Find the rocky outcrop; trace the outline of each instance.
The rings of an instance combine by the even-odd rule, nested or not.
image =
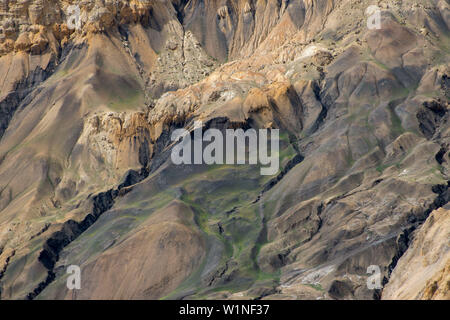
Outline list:
[[[443,238],[448,230],[445,223],[433,217],[448,203],[449,159],[448,59],[443,46],[448,36],[448,2],[440,0],[426,6],[416,1],[380,1],[381,30],[368,30],[364,3],[347,0],[275,1],[230,0],[224,1],[83,1],[80,5],[80,29],[69,29],[66,1],[2,1],[0,48],[1,92],[0,184],[0,258],[2,298],[121,299],[195,298],[372,299],[382,297],[442,298],[447,277],[444,247],[430,240],[430,233]],[[174,165],[170,160],[172,132],[178,128],[193,129],[195,120],[201,120],[206,128],[280,128],[280,170],[272,177],[261,177],[257,165]],[[421,264],[424,258],[434,273],[417,287],[400,277],[408,266]],[[79,292],[69,292],[65,285],[65,268],[74,263],[82,268],[86,286]],[[386,289],[373,291],[366,286],[368,266],[379,265]],[[425,242],[434,259],[418,254]]]
[[[387,299],[418,300],[416,299],[431,300],[429,299],[446,300],[450,299],[449,293],[450,291],[450,274],[449,270],[450,264],[449,235],[450,226],[449,225],[450,218],[449,211],[444,207],[433,212],[422,227],[416,231],[414,238],[407,251],[400,259],[390,278],[389,282],[383,291],[382,299]]]

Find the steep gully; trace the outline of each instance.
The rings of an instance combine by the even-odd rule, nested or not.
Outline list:
[[[40,253],[38,259],[47,270],[47,276],[44,281],[40,282],[33,290],[26,295],[25,299],[30,300],[35,298],[50,284],[55,280],[56,274],[54,268],[56,263],[59,259],[59,255],[64,248],[76,239],[91,226],[96,222],[101,215],[112,208],[117,198],[123,196],[132,190],[134,186],[148,177],[153,172],[157,170],[164,161],[160,160],[149,163],[148,144],[146,140],[139,150],[139,159],[142,166],[141,170],[129,170],[122,181],[117,187],[98,194],[92,197],[92,211],[80,222],[69,220],[64,223],[59,231],[55,232],[46,240]],[[162,150],[168,145],[170,134],[161,136],[156,142],[156,150]],[[168,152],[162,152],[163,157],[167,158]],[[171,126],[169,132],[175,128]]]
[[[3,100],[0,101],[0,141],[7,128],[14,114],[21,105],[27,105],[40,91],[39,85],[42,83],[55,73],[58,66],[65,61],[72,49],[79,48],[84,45],[78,45],[68,44],[56,54],[53,54],[48,64],[44,69],[39,66],[30,72],[27,77],[16,83],[13,90],[5,96]]]
[[[121,184],[117,187],[98,194],[92,197],[92,211],[80,222],[69,220],[64,223],[59,231],[52,234],[45,242],[38,258],[44,267],[48,270],[46,279],[38,284],[25,298],[31,300],[35,298],[49,285],[55,280],[56,274],[54,268],[61,252],[64,248],[76,239],[99,219],[101,215],[109,210],[114,206],[116,199],[123,196],[132,190],[134,186],[148,177],[151,173],[155,171],[167,160],[170,150],[166,148],[170,143],[169,137],[171,132],[175,129],[186,124],[186,122],[171,125],[167,134],[163,134],[158,140],[156,144],[154,153],[150,162],[145,150],[144,150],[140,156],[141,165],[144,165],[139,171],[131,170],[127,173]],[[304,157],[298,154],[291,159],[277,176],[267,183],[254,203],[258,202],[263,194],[269,190],[275,185],[296,165],[302,161]],[[244,129],[250,127],[248,123],[240,124],[232,123],[226,118],[215,118],[206,123],[204,129],[213,127],[221,129],[234,127],[238,126]],[[260,207],[260,213],[262,228],[257,242],[264,241],[266,233],[265,219]],[[256,259],[256,245],[252,251],[252,255]],[[140,149],[147,149],[143,145]]]
[[[152,161],[149,161],[148,152],[144,150],[140,156],[142,168],[138,171],[130,170],[125,177],[122,183],[115,188],[98,194],[92,197],[93,210],[80,222],[70,220],[64,223],[60,231],[53,233],[45,243],[38,259],[48,271],[46,279],[40,283],[31,292],[27,294],[26,299],[33,299],[41,293],[55,278],[54,267],[62,250],[96,222],[101,215],[113,207],[117,198],[122,196],[132,190],[133,186],[147,178],[151,172],[155,171],[168,157],[170,150],[165,149],[169,144],[170,132],[177,127],[184,126],[188,120],[181,123],[174,124],[158,139]],[[439,185],[433,186],[433,192],[438,195],[434,201],[425,211],[421,219],[416,221],[412,221],[413,225],[402,231],[397,237],[397,251],[389,267],[388,275],[383,279],[383,284],[387,283],[392,272],[401,256],[406,252],[410,243],[412,232],[421,226],[432,211],[447,204],[450,198],[449,183],[445,185]],[[297,149],[295,143],[290,141],[297,153],[286,165],[279,174],[267,183],[253,203],[258,203],[263,194],[272,188],[294,167],[304,159]],[[205,125],[205,127],[215,127],[219,128],[227,126],[237,126],[226,119],[214,119]],[[259,212],[262,226],[257,242],[264,242],[266,238],[267,228],[261,204]],[[326,117],[327,109],[322,102],[323,109],[313,131],[317,131]],[[442,163],[445,154],[448,150],[448,146],[443,146],[436,155],[437,162]],[[434,106],[424,106],[432,111],[437,110],[438,118],[441,119],[446,115]],[[429,132],[435,133],[436,125],[430,130],[427,122],[423,133],[431,139]],[[252,256],[256,264],[257,249],[256,244],[252,251]],[[382,291],[378,290],[374,294],[374,299],[381,298]],[[31,88],[37,83],[28,79],[25,83],[32,83]],[[240,124],[243,128],[250,127],[250,123]],[[418,115],[419,121],[424,119],[423,114]],[[43,78],[52,74],[44,72]],[[320,92],[315,92],[317,98],[321,96]],[[0,273],[1,278],[5,270]],[[22,99],[26,99],[26,94]]]
[[[173,125],[157,142],[155,150],[159,155],[153,158],[150,164],[144,150],[140,159],[143,166],[140,171],[130,170],[121,184],[116,188],[98,194],[92,198],[93,206],[92,212],[87,215],[81,222],[70,220],[64,223],[60,231],[53,233],[45,243],[39,257],[39,261],[49,270],[46,279],[27,295],[26,299],[33,299],[41,293],[55,278],[54,267],[62,250],[96,222],[101,215],[113,207],[116,199],[130,191],[132,187],[146,178],[153,172],[167,159],[169,151],[165,150],[169,143],[170,132],[177,127],[185,125],[187,123],[179,123]],[[413,225],[403,230],[397,237],[396,243],[397,251],[388,268],[388,275],[383,280],[384,286],[389,280],[390,275],[401,257],[408,249],[413,231],[421,226],[432,211],[447,204],[450,198],[449,183],[445,185],[439,185],[433,186],[433,192],[438,195],[434,201],[425,211],[420,220],[412,221]],[[263,188],[260,194],[253,203],[259,202],[263,194],[272,188],[294,167],[301,162],[304,158],[295,147],[297,153],[285,166],[278,175],[269,181]],[[225,118],[216,118],[205,124],[205,128],[213,127],[220,128],[240,126],[244,129],[250,127],[250,123],[238,124],[231,123]],[[257,242],[264,242],[266,238],[267,228],[262,206],[260,205],[261,230]],[[446,145],[442,147],[436,155],[437,162],[442,163],[444,155],[447,151]],[[256,244],[251,254],[257,268],[256,257],[258,253]],[[374,299],[381,298],[382,290],[374,291]],[[322,112],[320,122],[326,117],[326,109],[324,105]],[[444,114],[439,113],[439,119],[443,118]],[[434,126],[431,131],[437,131]],[[319,129],[320,123],[315,129]]]
[[[413,225],[405,229],[398,235],[396,240],[397,252],[388,267],[388,272],[387,276],[383,278],[383,287],[388,283],[391,275],[399,260],[408,249],[413,238],[414,232],[422,226],[433,211],[445,206],[450,200],[450,181],[447,181],[447,184],[440,184],[432,186],[432,190],[437,196],[430,206],[426,209],[421,217],[415,221],[410,221]],[[422,109],[417,114],[417,118],[419,122],[419,127],[426,138],[435,142],[442,146],[435,156],[436,161],[441,165],[445,161],[444,156],[450,150],[448,145],[440,142],[438,138],[439,134],[438,130],[442,122],[448,114],[448,110],[444,106],[440,100],[429,103],[425,102]],[[375,290],[374,299],[381,299],[383,289]],[[448,90],[448,82],[444,82],[449,78],[445,75],[443,78],[442,88]]]
[[[41,293],[55,278],[54,267],[59,258],[60,252],[69,244],[76,239],[91,226],[96,222],[101,215],[113,207],[117,197],[122,196],[130,191],[132,186],[145,179],[149,174],[149,169],[143,168],[139,171],[130,170],[123,182],[115,189],[111,189],[105,192],[99,193],[92,198],[93,208],[91,212],[80,222],[69,220],[64,223],[60,231],[53,233],[45,243],[38,259],[48,271],[46,279],[40,283],[34,290],[27,294],[26,299],[31,300]]]
[[[25,106],[30,103],[33,98],[42,91],[38,86],[53,75],[58,65],[64,61],[70,52],[75,46],[69,44],[64,49],[60,49],[57,55],[53,55],[46,67],[44,69],[40,66],[30,72],[29,75],[14,85],[14,90],[7,94],[0,102],[0,140],[1,140],[8,127],[11,120],[15,113],[22,105]],[[6,258],[5,264],[0,272],[0,281],[7,270],[11,258],[15,255],[15,251],[12,251],[10,255]],[[0,163],[4,160],[5,154],[4,157],[0,158]],[[1,298],[1,287],[0,289],[0,300]],[[2,253],[2,248],[0,248],[0,253]]]

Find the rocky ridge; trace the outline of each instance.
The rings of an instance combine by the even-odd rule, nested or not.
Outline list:
[[[331,299],[414,298],[446,298],[446,268],[439,268],[425,288],[399,288],[397,277],[419,253],[417,249],[430,226],[428,215],[444,217],[449,213],[442,208],[448,201],[449,128],[448,123],[449,85],[448,52],[450,16],[449,1],[377,1],[383,17],[381,30],[367,30],[365,10],[371,1],[232,1],[81,1],[82,28],[75,30],[68,29],[65,11],[70,1],[3,1],[1,7],[0,70],[4,71],[0,101],[1,123],[0,158],[0,262],[2,298],[238,298]],[[177,127],[191,127],[194,119],[219,128],[232,127],[279,128],[284,132],[282,166],[286,168],[275,182],[261,181],[250,167],[236,173],[230,168],[180,168],[170,163],[170,133]],[[94,196],[125,184],[126,188],[91,226],[59,247],[51,266],[40,260],[49,240],[62,233],[70,220],[81,224],[92,210]],[[64,266],[79,263],[93,287],[74,296],[64,286]],[[379,265],[388,284],[384,292],[366,289],[367,266]],[[139,281],[127,287],[127,263],[112,264],[113,260],[137,258],[145,267],[132,269]],[[156,246],[144,247],[149,242],[168,246],[171,257],[156,265],[152,257],[166,257]],[[433,245],[444,264],[448,247]],[[145,169],[149,177],[135,180],[132,173]],[[181,269],[164,271],[164,264],[181,264]],[[238,197],[229,186],[245,185]],[[184,246],[181,235],[192,238],[190,246]],[[111,291],[119,281],[124,281],[113,297]],[[145,280],[152,273],[159,274],[152,283]],[[446,224],[438,222],[445,240]],[[115,274],[126,275],[122,280],[115,278]]]

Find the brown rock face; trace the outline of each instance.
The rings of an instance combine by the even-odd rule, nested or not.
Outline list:
[[[399,261],[390,278],[388,285],[384,288],[382,298],[385,299],[397,299],[450,300],[450,252],[449,248],[450,230],[450,212],[446,209],[442,208],[433,212],[422,227],[416,233],[413,241],[409,248]]]
[[[49,1],[45,0],[21,1],[0,1],[0,299],[201,299],[205,298],[244,299],[448,299],[449,264],[448,257],[448,220],[450,144],[449,107],[450,91],[449,46],[450,6],[447,0],[379,1],[380,29],[367,28],[367,1],[339,0],[215,0]],[[170,156],[175,144],[170,137],[176,129],[194,130],[194,121],[202,121],[205,129],[280,129],[279,171],[272,176],[261,176],[259,164],[175,165]],[[68,291],[66,268],[74,264],[82,269],[82,289]],[[383,288],[369,289],[367,283],[369,266],[379,266]],[[68,8],[77,3],[78,17]]]
[[[192,211],[182,203],[174,202],[154,214],[135,232],[133,236],[122,242],[111,250],[97,257],[93,262],[86,265],[85,273],[90,277],[84,279],[86,288],[81,295],[76,295],[77,299],[157,299],[166,295],[177,288],[192,272],[198,268],[205,254],[205,245],[199,232],[196,228],[193,220],[194,216]],[[68,292],[64,282],[56,292],[58,298],[72,298],[72,292]],[[105,277],[113,281],[102,281]],[[138,272],[129,272],[130,269]]]

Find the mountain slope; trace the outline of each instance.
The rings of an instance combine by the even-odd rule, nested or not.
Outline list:
[[[449,196],[449,97],[450,3],[446,0],[422,1],[380,1],[382,29],[368,30],[366,13],[371,1],[322,0],[134,1],[84,1],[81,6],[82,28],[70,31],[67,22],[68,1],[2,1],[0,52],[0,282],[1,299],[41,298],[120,299],[201,298],[364,299],[399,297],[397,282],[408,262],[419,254],[416,243],[427,235],[415,236],[427,228],[429,214],[445,216]],[[274,176],[261,176],[259,166],[205,165],[174,165],[171,160],[171,133],[178,128],[192,129],[195,120],[201,120],[206,128],[280,128],[280,171]],[[66,287],[66,267],[73,264],[82,268],[82,290],[70,292]],[[368,266],[379,265],[387,290],[369,290],[366,285]],[[445,281],[436,281],[435,292],[445,291]],[[442,222],[441,234],[444,238],[449,226]],[[438,251],[444,262],[449,248]]]

